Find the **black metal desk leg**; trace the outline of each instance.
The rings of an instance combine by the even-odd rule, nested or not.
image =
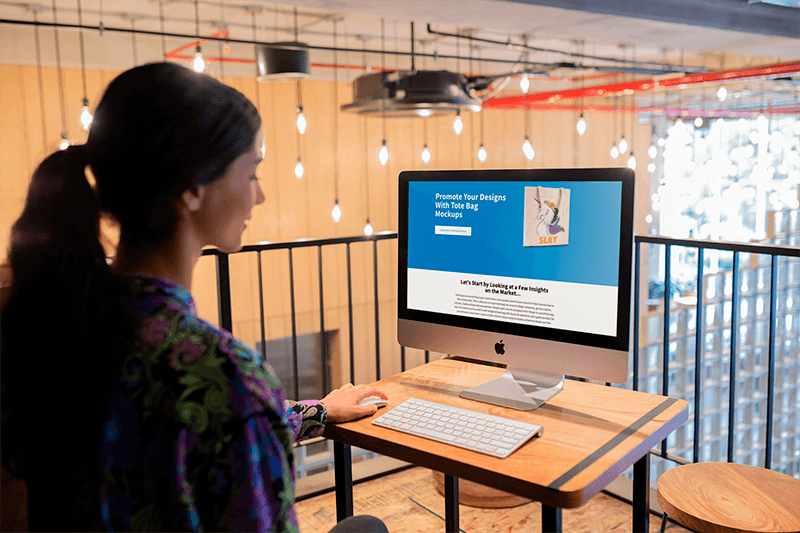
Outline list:
[[[444,474],[445,506],[445,519],[446,533],[459,533],[459,497],[458,478]]]
[[[543,505],[541,506],[542,512],[542,533],[561,533],[562,529],[562,509]]]
[[[345,444],[334,441],[333,445],[334,449],[334,460],[337,522],[353,515],[353,487],[352,472],[351,449],[350,445]]]
[[[633,516],[632,531],[636,533],[649,531],[650,507],[650,454],[649,452],[634,464],[633,477]]]

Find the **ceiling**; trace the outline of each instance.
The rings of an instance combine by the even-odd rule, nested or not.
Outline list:
[[[78,24],[78,6],[83,24],[96,28],[101,20],[108,31],[84,30],[86,68],[120,69],[162,57],[162,50],[172,51],[192,43],[191,35],[207,36],[225,27],[233,41],[225,52],[222,43],[204,42],[204,54],[225,56],[224,72],[233,75],[252,75],[253,45],[234,41],[294,41],[295,19],[299,40],[311,46],[312,78],[348,81],[363,73],[365,66],[408,70],[411,66],[411,31],[413,22],[415,68],[491,74],[522,70],[521,59],[540,66],[551,78],[538,80],[536,90],[555,90],[576,84],[563,79],[606,72],[624,60],[720,70],[734,68],[732,56],[750,56],[751,64],[778,63],[800,60],[800,9],[744,0],[672,0],[621,2],[606,0],[464,0],[458,1],[422,0],[288,0],[278,4],[255,0],[163,0],[42,0],[35,2],[0,0],[0,55],[0,63],[36,64],[33,26],[8,23],[13,20],[52,22],[54,3],[58,23]],[[80,67],[79,31],[63,27],[58,33],[62,66]],[[751,84],[749,91],[771,91],[782,97],[796,98],[800,89],[797,78],[786,77],[777,88]],[[42,64],[54,64],[56,55],[52,26],[40,29]],[[115,31],[132,29],[160,33],[160,7],[163,11],[163,27],[170,37]],[[480,41],[428,33],[428,25],[435,33],[471,35]],[[524,51],[507,43],[551,51]],[[352,67],[332,70],[331,63]],[[219,69],[219,63],[210,63],[209,70]],[[795,0],[771,0],[790,5]],[[193,47],[182,53],[192,55]],[[508,85],[519,93],[518,85]]]

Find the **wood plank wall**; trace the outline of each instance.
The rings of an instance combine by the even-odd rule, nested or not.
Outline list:
[[[367,215],[367,194],[374,231],[397,230],[397,175],[404,169],[524,168],[624,165],[624,159],[612,160],[609,154],[615,122],[613,113],[586,113],[587,132],[580,138],[575,131],[577,112],[531,111],[529,136],[537,154],[531,163],[521,153],[525,124],[524,111],[483,110],[486,163],[479,163],[476,154],[480,141],[480,114],[465,114],[463,134],[455,136],[451,117],[427,119],[427,142],[433,157],[427,166],[419,159],[424,140],[423,119],[387,119],[386,127],[390,158],[385,168],[378,163],[377,154],[382,138],[381,118],[365,118],[338,111],[339,200],[344,214],[337,225],[329,215],[334,202],[334,110],[351,101],[353,95],[348,83],[339,82],[337,105],[333,103],[333,81],[303,81],[303,102],[309,130],[300,140],[306,175],[299,181],[292,174],[297,155],[295,122],[296,88],[293,82],[257,83],[251,78],[225,77],[225,81],[259,104],[267,146],[266,159],[257,171],[267,200],[256,208],[243,237],[243,243],[361,235]],[[58,148],[62,129],[56,68],[43,68],[44,111],[41,105],[36,66],[0,65],[0,264],[6,260],[11,225],[21,212],[30,176],[45,154]],[[356,383],[375,380],[372,242],[351,245],[355,366]],[[349,380],[349,326],[345,245],[337,245],[323,251],[323,273],[326,330],[338,330],[333,372],[335,387]],[[396,341],[396,240],[378,242],[381,375],[386,376],[400,371],[399,346]],[[270,339],[291,336],[288,252],[263,253],[262,276],[265,298],[266,337]],[[234,334],[252,345],[260,338],[256,257],[231,256]],[[297,334],[319,332],[319,289],[316,249],[293,252]],[[637,125],[631,136],[632,116],[620,114],[616,121],[618,133],[624,123],[626,136],[638,155],[636,233],[647,233],[644,218],[648,210],[649,184],[646,150],[652,141],[650,125]],[[216,278],[213,258],[200,258],[191,289],[202,317],[217,324]],[[79,69],[63,69],[68,133],[72,142],[84,142],[86,137],[78,122],[83,94]],[[117,71],[87,71],[88,96],[93,107]],[[423,363],[423,352],[407,350],[407,367]],[[366,186],[365,171],[369,178],[369,191]]]

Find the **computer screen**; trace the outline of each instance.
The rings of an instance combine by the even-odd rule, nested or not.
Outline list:
[[[533,409],[561,390],[564,375],[617,383],[627,381],[630,341],[634,192],[634,172],[626,168],[588,168],[580,169],[517,169],[401,172],[399,182],[398,339],[401,345],[506,365],[508,371],[500,381],[461,395],[520,409]]]

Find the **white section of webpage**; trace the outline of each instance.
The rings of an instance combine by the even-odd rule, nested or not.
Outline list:
[[[408,269],[408,308],[418,310],[458,316],[472,317],[610,336],[616,336],[618,288],[607,286],[484,275],[478,275],[418,269]]]

